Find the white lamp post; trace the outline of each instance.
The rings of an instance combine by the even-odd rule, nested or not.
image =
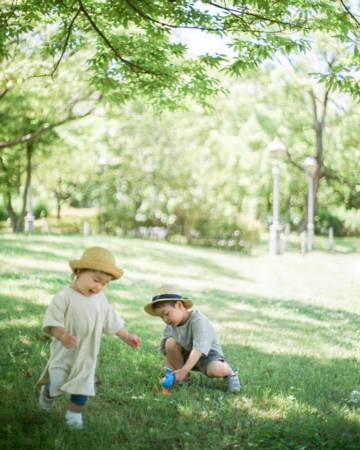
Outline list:
[[[30,233],[34,231],[34,216],[32,212],[32,200],[31,185],[29,185],[29,187],[27,199],[27,213],[25,217],[25,231]]]
[[[313,220],[314,216],[314,176],[316,173],[318,167],[316,159],[313,157],[307,157],[304,161],[303,166],[304,164],[304,169],[308,177],[308,193],[307,228],[307,250],[310,251],[312,250],[314,241],[314,224]]]
[[[281,227],[279,219],[279,212],[280,190],[280,166],[279,162],[283,157],[286,153],[286,146],[279,140],[275,138],[267,147],[268,152],[269,150],[270,155],[274,162],[272,171],[273,175],[273,217],[272,224],[270,227],[270,254],[282,254],[281,231]]]

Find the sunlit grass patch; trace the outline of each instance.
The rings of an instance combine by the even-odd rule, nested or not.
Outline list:
[[[101,236],[24,236],[2,235],[0,239],[1,284],[0,301],[0,416],[1,448],[98,449],[184,450],[259,449],[309,449],[338,450],[357,449],[360,441],[360,409],[350,401],[351,390],[360,389],[360,306],[356,299],[360,295],[358,255],[350,253],[359,244],[347,241],[331,254],[319,250],[305,257],[294,250],[277,258],[270,257],[266,251],[249,256],[210,249]],[[62,423],[66,399],[60,398],[49,416],[38,412],[36,381],[47,361],[50,342],[42,338],[41,325],[45,309],[53,294],[71,280],[68,260],[80,257],[84,248],[91,245],[102,245],[112,250],[125,273],[121,280],[112,283],[105,289],[109,300],[126,320],[127,328],[142,338],[142,345],[135,353],[115,337],[103,337],[97,372],[97,396],[90,401],[85,413],[86,430],[82,434],[70,433]],[[173,389],[169,397],[161,395],[160,381],[163,373],[158,346],[163,324],[160,319],[148,316],[143,309],[157,287],[164,282],[176,284],[212,321],[222,342],[226,358],[239,373],[243,388],[239,396],[226,393],[224,380],[212,380],[194,372],[191,385]]]

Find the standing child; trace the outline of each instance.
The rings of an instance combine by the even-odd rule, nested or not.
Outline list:
[[[193,302],[182,296],[173,286],[161,286],[154,295],[151,302],[144,306],[145,311],[151,315],[160,317],[167,324],[164,330],[160,345],[160,349],[164,356],[164,364],[173,370],[176,376],[176,382],[187,381],[190,370],[197,370],[209,377],[225,378],[228,392],[240,392],[240,382],[237,374],[225,360],[219,340],[211,323],[206,316],[197,310],[191,310]]]
[[[133,348],[139,347],[140,339],[135,335],[130,334],[125,328],[123,319],[119,317],[107,300],[102,290],[110,281],[118,279],[123,275],[123,270],[116,267],[115,259],[109,251],[101,247],[92,247],[87,249],[79,260],[73,260],[69,262],[71,268],[74,274],[74,279],[70,286],[65,287],[54,296],[46,311],[43,326],[44,332],[53,338],[50,349],[50,359],[39,381],[41,385],[39,400],[39,405],[42,410],[49,411],[53,403],[55,397],[65,393],[70,394],[70,401],[65,416],[66,422],[71,428],[83,429],[82,411],[89,396],[95,396],[95,372],[102,333],[116,335]]]

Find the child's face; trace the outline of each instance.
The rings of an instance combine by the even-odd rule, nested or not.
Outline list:
[[[155,311],[156,311],[156,315],[160,317],[167,324],[173,326],[177,326],[182,324],[190,317],[190,313],[184,306],[182,302],[178,301],[174,306],[167,304],[162,306],[158,306]]]
[[[79,273],[73,284],[73,288],[83,295],[86,296],[90,296],[94,295],[98,293],[112,280],[111,276],[102,272],[94,271],[86,271]]]

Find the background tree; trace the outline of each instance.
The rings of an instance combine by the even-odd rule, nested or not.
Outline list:
[[[1,170],[0,174],[3,185],[4,203],[14,231],[22,231],[24,224],[24,218],[26,211],[26,204],[34,165],[33,160],[37,152],[43,161],[48,155],[53,141],[56,137],[56,129],[60,126],[86,116],[91,113],[99,97],[91,87],[81,81],[80,71],[81,61],[68,60],[64,65],[68,70],[53,78],[36,78],[33,67],[47,67],[48,63],[31,45],[31,38],[14,49],[12,63],[2,63],[2,78],[1,83],[6,86],[0,99],[0,116],[2,124],[0,136],[0,158]],[[22,201],[17,213],[13,201],[13,196],[17,197],[22,189]],[[41,38],[41,34],[37,33],[32,37],[36,41]],[[75,69],[78,77],[78,81],[72,81]]]

